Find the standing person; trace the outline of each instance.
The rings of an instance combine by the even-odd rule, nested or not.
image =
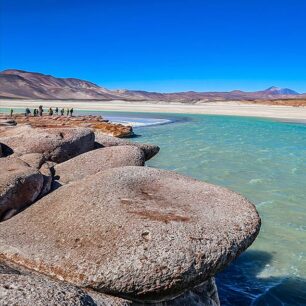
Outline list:
[[[28,108],[26,108],[25,113],[25,115],[26,117],[30,115],[31,113],[30,109]]]
[[[62,108],[60,112],[62,117],[64,114],[64,108]]]
[[[10,111],[10,117],[14,116],[13,115],[14,110],[11,108]]]
[[[55,114],[58,115],[58,112],[59,110],[57,106],[55,109]]]
[[[70,111],[70,116],[74,115],[73,114],[73,108],[71,108]]]
[[[39,107],[39,111],[37,112],[39,112],[39,116],[43,116],[43,108],[41,104]]]
[[[53,114],[53,110],[50,106],[49,111],[49,116],[52,116]]]
[[[67,108],[66,113],[67,116],[69,116],[69,108]]]

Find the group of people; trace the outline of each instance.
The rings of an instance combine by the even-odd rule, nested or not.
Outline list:
[[[67,108],[66,111],[63,107],[60,111],[58,107],[56,107],[53,111],[53,109],[51,106],[48,111],[48,115],[50,116],[57,115],[64,116],[66,112],[66,116],[73,116],[73,112],[74,112],[73,108]],[[37,108],[39,109],[35,108],[33,111],[33,116],[43,116],[43,111],[44,113],[43,106],[41,105]],[[31,110],[28,108],[26,108],[25,112],[25,116],[30,116],[31,114]],[[11,109],[10,114],[12,117],[13,113],[13,109]]]

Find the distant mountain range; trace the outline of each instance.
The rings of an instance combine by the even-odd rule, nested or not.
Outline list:
[[[29,99],[61,99],[65,100],[69,99],[82,100],[116,100],[139,101],[158,101],[181,102],[193,103],[211,101],[246,100],[265,100],[306,98],[306,94],[300,94],[290,89],[286,88],[271,87],[265,90],[253,92],[246,92],[238,90],[227,92],[196,92],[192,91],[172,93],[163,93],[129,90],[109,90],[99,86],[91,82],[73,78],[57,78],[50,75],[11,69],[0,72],[0,98]]]

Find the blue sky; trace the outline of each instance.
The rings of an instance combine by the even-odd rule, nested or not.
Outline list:
[[[168,92],[189,90],[206,91],[214,90],[218,91],[238,89],[247,90],[259,90],[273,85],[291,88],[306,93],[306,0],[279,1],[269,0],[191,0],[187,1],[171,0],[156,1],[152,0],[114,0],[102,1],[89,0],[83,1],[73,0],[0,0],[0,70],[14,68],[40,72],[61,77],[75,77],[89,80],[109,88],[126,88]]]

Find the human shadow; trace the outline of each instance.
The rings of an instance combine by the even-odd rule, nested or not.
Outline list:
[[[250,250],[243,254],[227,268],[216,276],[216,281],[218,289],[221,305],[237,305],[241,306],[254,305],[267,305],[271,306],[286,305],[306,305],[306,279],[289,276],[279,277],[269,277],[267,278],[259,277],[259,273],[272,262],[273,254],[267,252]]]

